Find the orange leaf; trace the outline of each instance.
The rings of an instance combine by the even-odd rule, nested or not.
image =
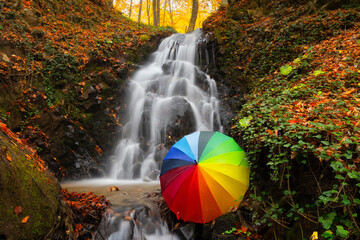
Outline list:
[[[12,160],[11,156],[7,154],[6,153],[6,158],[9,159],[7,160],[11,162]]]
[[[241,226],[241,231],[246,232],[247,232],[247,228],[245,226]]]
[[[301,120],[297,118],[295,119],[288,120],[289,123],[297,123]]]
[[[30,216],[27,216],[22,219],[22,223],[26,223],[28,221],[29,217]]]
[[[17,206],[14,210],[14,212],[17,216],[18,215],[22,212],[22,207],[21,206]]]

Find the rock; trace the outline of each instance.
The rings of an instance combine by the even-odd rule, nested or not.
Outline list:
[[[38,25],[39,21],[38,16],[31,10],[27,8],[24,8],[22,12],[23,16],[23,18],[27,24],[31,26],[35,26]]]
[[[235,213],[227,213],[217,218],[213,227],[213,229],[212,233],[214,236],[218,236],[225,232],[230,230],[234,227],[236,227],[234,223],[239,222],[239,219],[237,214]],[[232,239],[230,238],[221,238],[224,239]]]
[[[92,178],[97,178],[104,177],[106,175],[103,169],[100,168],[96,166],[93,166],[89,168],[88,171],[88,175]]]
[[[8,127],[13,131],[17,131],[19,130],[21,125],[23,121],[23,117],[21,112],[18,108],[14,107],[12,107],[10,111],[10,113],[11,119],[10,117],[7,123]]]
[[[148,177],[144,177],[142,180],[145,182],[152,182],[152,180]]]
[[[134,164],[132,170],[133,168],[133,178],[135,179],[140,177],[141,168],[141,164],[142,163],[138,162]]]
[[[7,62],[11,62],[7,55],[4,53],[1,54],[2,56],[3,61]]]
[[[118,87],[122,80],[116,77],[112,72],[108,71],[105,71],[103,72],[97,76],[97,80],[99,80],[106,84],[107,85],[111,87]],[[126,70],[124,69],[118,73],[121,74],[119,75],[125,74]],[[124,73],[119,73],[122,72]]]
[[[163,73],[166,74],[171,74],[173,66],[172,68],[172,62],[165,62],[162,66]]]
[[[84,104],[84,109],[85,107],[86,112],[95,112],[99,110],[100,108],[100,101],[96,99],[91,99],[91,100]]]
[[[160,171],[156,169],[154,169],[150,174],[148,177],[149,177],[149,179],[153,180],[153,181],[158,179],[159,175],[160,175]]]
[[[89,88],[82,93],[83,94],[79,96],[78,99],[80,101],[84,101],[89,99],[89,97],[95,95],[97,91],[96,90],[96,89],[91,86]]]
[[[57,135],[59,136],[57,137],[62,137],[63,135],[63,131],[60,132],[62,132],[60,136],[59,135],[59,131],[58,127],[61,125],[66,121],[64,117],[57,108],[53,108],[46,111],[42,114],[37,122],[37,123],[42,130],[44,132],[48,135],[52,136]]]

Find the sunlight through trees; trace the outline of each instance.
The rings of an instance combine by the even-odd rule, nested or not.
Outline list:
[[[201,0],[203,1],[195,0],[114,0],[113,3],[115,8],[120,11],[123,15],[132,19],[132,20],[155,26],[170,26],[182,33],[201,27],[203,22],[209,15],[217,10],[222,0]]]

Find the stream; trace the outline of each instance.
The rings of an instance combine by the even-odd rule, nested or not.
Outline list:
[[[145,239],[150,240],[154,239],[159,240],[176,240],[181,239],[169,231],[168,227],[160,218],[156,204],[146,197],[150,194],[161,189],[158,181],[144,182],[141,180],[125,180],[103,179],[89,179],[62,183],[62,188],[66,189],[71,192],[92,192],[97,195],[104,195],[111,203],[111,209],[110,213],[101,223],[97,233],[95,233],[95,239],[124,240],[134,239],[139,240]],[[110,191],[115,186],[120,190]]]
[[[92,192],[96,194],[103,195],[111,202],[113,213],[103,222],[96,239],[117,239],[121,240],[140,239],[191,239],[191,232],[185,231],[180,234],[174,234],[169,231],[167,226],[160,219],[157,207],[145,198],[147,194],[160,190],[159,177],[162,161],[172,144],[185,135],[195,131],[223,131],[216,81],[200,69],[200,62],[208,66],[208,51],[201,49],[202,37],[202,30],[198,29],[188,34],[175,34],[163,40],[158,49],[152,56],[150,62],[137,70],[127,84],[126,104],[125,123],[120,132],[120,139],[113,157],[109,179],[93,179],[74,182],[63,183],[62,187],[70,191],[83,192]],[[113,186],[119,187],[119,191],[108,191]]]

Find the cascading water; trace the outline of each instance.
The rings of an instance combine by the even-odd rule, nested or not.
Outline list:
[[[195,64],[199,61],[198,47],[202,31],[199,29],[189,34],[175,34],[163,40],[158,49],[153,55],[153,60],[147,65],[138,70],[128,84],[127,95],[127,122],[121,130],[121,139],[117,147],[115,163],[112,169],[111,177],[121,179],[149,178],[154,180],[158,177],[161,160],[164,156],[167,142],[172,139],[177,139],[195,130],[205,130],[222,131],[219,109],[220,102],[217,98],[216,83]]]

